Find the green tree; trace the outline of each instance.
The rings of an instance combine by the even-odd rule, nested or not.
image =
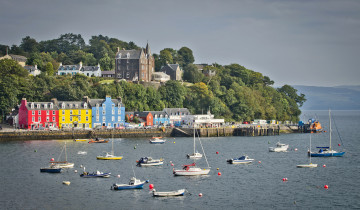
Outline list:
[[[178,55],[177,60],[179,64],[183,67],[189,64],[191,64],[195,61],[192,50],[186,47],[182,47],[182,48],[178,50]]]
[[[181,108],[183,107],[183,103],[185,98],[186,90],[184,86],[182,86],[180,82],[172,80],[170,80],[166,82],[165,85],[160,87],[158,91],[160,92],[161,96],[161,98],[167,108]]]
[[[45,67],[45,73],[46,71],[47,75],[52,76],[54,75],[54,70],[53,66],[51,62],[48,62]]]
[[[30,53],[38,52],[38,49],[39,45],[37,41],[29,36],[26,36],[26,37],[22,39],[22,41],[20,45],[20,48],[24,50],[25,52]]]

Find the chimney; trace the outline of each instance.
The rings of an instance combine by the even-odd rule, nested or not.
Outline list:
[[[36,63],[34,67],[36,71],[37,68],[37,64]]]
[[[89,104],[89,100],[90,100],[88,96],[84,96],[83,99],[83,101],[87,103],[88,104]]]
[[[80,68],[81,68],[83,64],[82,65],[82,61],[80,61],[79,66],[80,64]]]
[[[60,61],[59,66],[62,66],[62,62],[61,63]]]
[[[26,98],[22,98],[21,105],[22,106],[26,106],[27,105],[27,101]]]
[[[58,103],[57,98],[52,98],[51,101],[54,105],[57,105]]]
[[[117,46],[117,52],[121,51],[120,50],[119,46],[118,48]]]
[[[117,98],[120,102],[121,103],[122,103],[122,99],[119,95]]]

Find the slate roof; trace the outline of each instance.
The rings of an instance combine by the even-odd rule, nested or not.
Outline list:
[[[163,111],[170,116],[171,115],[177,115],[179,111],[180,113],[181,111],[181,115],[189,115],[191,114],[187,108],[164,108]]]
[[[19,61],[26,62],[27,58],[24,56],[19,55],[9,54],[10,57],[14,60]]]
[[[58,107],[61,109],[90,109],[91,108],[88,103],[88,105],[87,108],[84,107],[84,103],[86,102],[80,101],[58,101]],[[64,108],[62,106],[62,105],[64,102],[65,106]],[[77,108],[76,106],[77,104]]]
[[[101,68],[99,66],[82,66],[81,71],[97,71]]]
[[[80,69],[80,65],[78,64],[76,65],[65,65],[59,66],[58,70],[79,70]]]
[[[115,73],[115,71],[101,71],[101,74],[104,75],[114,75]]]
[[[134,112],[134,115],[138,115],[140,117],[147,117],[149,113],[152,113],[148,111],[144,111],[146,112]]]
[[[142,50],[119,50],[121,51],[117,52],[115,58],[118,59],[139,59],[141,55]],[[129,54],[129,57],[126,56]]]
[[[27,109],[30,110],[58,110],[59,108],[57,104],[53,104],[53,108],[50,108],[50,105],[53,103],[51,102],[27,102],[26,105]],[[34,105],[32,109],[31,107],[32,103]],[[40,105],[40,108],[38,108],[38,105]],[[45,109],[45,105],[47,106]]]
[[[151,112],[153,116],[157,115],[160,116],[158,115],[163,115],[165,117],[166,114],[167,116],[166,112],[162,111],[148,111]]]
[[[105,101],[105,99],[90,99],[89,102],[90,106],[95,107],[96,107],[96,104],[99,104],[99,106],[103,106],[102,105]],[[118,106],[119,102],[121,105],[121,107],[124,107],[124,104],[120,101],[122,100],[116,99],[111,99],[111,101],[116,105],[114,106]]]

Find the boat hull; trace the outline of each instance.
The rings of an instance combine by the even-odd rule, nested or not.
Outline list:
[[[229,160],[227,161],[231,164],[248,164],[253,162],[253,160]]]
[[[207,175],[210,171],[210,169],[203,169],[197,168],[194,170],[195,169],[191,170],[174,170],[173,173],[175,176],[192,176],[203,175]]]
[[[297,165],[297,168],[314,168],[318,166],[318,164],[300,164],[302,165]]]
[[[185,190],[186,189],[182,189],[177,191],[161,192],[156,192],[154,189],[153,194],[153,196],[156,197],[162,197],[177,196],[184,196]]]
[[[62,168],[42,168],[41,167],[40,172],[55,173],[60,173]]]
[[[85,178],[108,178],[110,177],[110,173],[106,173],[102,174],[90,174],[84,175],[86,174],[81,174],[80,177]]]
[[[338,152],[334,153],[312,153],[308,155],[311,155],[311,157],[341,157],[346,153],[344,152]]]
[[[143,187],[145,183],[144,181],[143,183],[136,185],[116,185],[112,186],[112,189],[115,190],[122,190],[137,189],[143,189]]]
[[[109,157],[97,156],[97,159],[102,160],[120,160],[124,157],[121,156]]]
[[[158,166],[163,165],[163,162],[158,162],[154,163],[140,163],[139,165],[143,167],[144,166]]]

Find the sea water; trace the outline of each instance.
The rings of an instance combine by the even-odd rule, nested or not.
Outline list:
[[[192,177],[180,176],[175,177],[172,173],[173,168],[181,168],[183,164],[191,164],[192,160],[186,158],[186,154],[193,153],[193,138],[168,138],[165,144],[154,145],[149,143],[148,139],[113,139],[115,155],[123,155],[123,160],[96,160],[97,156],[111,151],[111,143],[91,144],[69,140],[0,142],[1,177],[0,182],[0,209],[360,209],[360,166],[359,162],[360,146],[359,141],[360,111],[333,111],[333,134],[332,145],[335,150],[346,151],[344,157],[320,158],[312,158],[312,163],[318,163],[318,168],[296,168],[296,165],[310,163],[307,155],[310,135],[312,135],[312,151],[317,146],[329,146],[329,132],[314,134],[282,134],[278,136],[200,138],[211,168],[209,175]],[[113,191],[110,188],[113,183],[127,183],[133,175],[142,180],[149,180],[157,191],[171,191],[185,188],[188,192],[182,197],[152,198],[148,183],[140,190]],[[76,163],[74,168],[65,170],[59,174],[40,173],[40,168],[48,166],[51,158],[63,160],[66,155],[60,153],[66,141],[68,161]],[[301,116],[306,122],[310,117],[319,119],[325,130],[328,131],[328,111],[307,111]],[[146,156],[164,159],[164,166],[136,167],[136,160]],[[84,167],[87,172],[98,171],[111,172],[111,178],[83,178],[79,176]],[[233,165],[226,163],[227,159],[239,157],[245,154],[256,161],[247,165]],[[267,150],[278,142],[289,144],[288,152],[274,153]],[[195,163],[202,168],[207,166],[204,157]],[[62,181],[70,181],[71,185],[63,185]],[[85,155],[78,154],[78,151],[88,151]],[[197,143],[197,150],[201,151],[201,146]],[[289,181],[282,181],[285,177]],[[328,185],[328,190],[323,186]],[[340,133],[340,139],[336,130]]]

